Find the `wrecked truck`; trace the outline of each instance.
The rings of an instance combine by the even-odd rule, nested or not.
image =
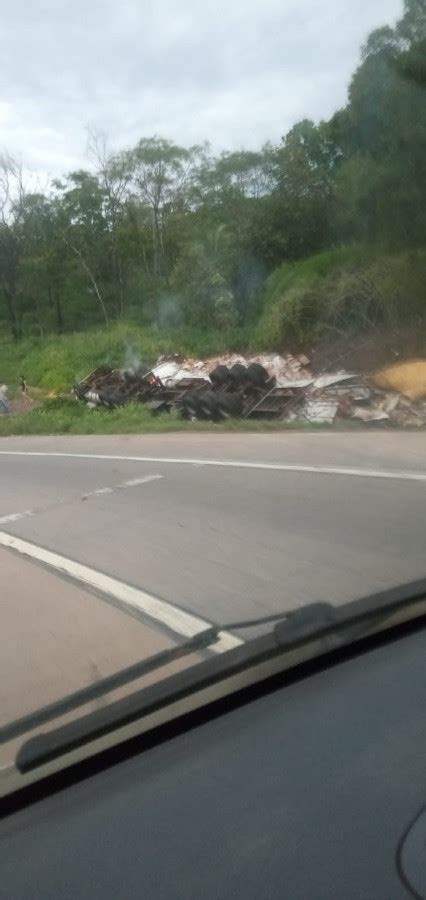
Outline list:
[[[91,408],[102,407],[114,409],[131,402],[143,404],[154,413],[174,411],[188,421],[204,420],[218,422],[231,418],[276,419],[289,422],[298,421],[330,426],[336,419],[351,420],[360,424],[401,427],[426,427],[426,389],[413,389],[411,373],[426,372],[426,363],[410,365],[410,385],[407,389],[407,365],[394,367],[371,376],[342,371],[312,375],[307,356],[264,355],[248,358],[233,354],[204,361],[190,359],[177,355],[161,357],[153,368],[141,364],[135,369],[115,369],[100,366],[73,387],[75,396]],[[391,388],[401,383],[401,374],[405,377],[399,391]]]

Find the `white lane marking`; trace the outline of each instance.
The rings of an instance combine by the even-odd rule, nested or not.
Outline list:
[[[154,474],[125,481],[121,483],[117,484],[112,487],[107,487],[99,488],[81,495],[83,500],[89,497],[99,495],[112,494],[114,491],[129,487],[137,486],[151,482],[162,478],[165,476],[158,474]]]
[[[122,488],[137,486],[151,482],[160,479],[164,478],[164,476],[160,474],[154,474],[143,477],[127,480],[116,486]]]
[[[344,476],[349,477],[370,478],[394,480],[406,480],[418,482],[426,482],[426,472],[401,470],[382,470],[335,466],[323,466],[237,461],[206,459],[133,456],[81,453],[52,452],[48,451],[18,451],[0,450],[0,455],[9,456],[24,456],[50,458],[90,459],[95,460],[134,462],[215,467],[220,467],[240,469],[263,470]]]
[[[81,495],[83,499],[95,495],[101,495],[113,493],[113,488],[109,487],[106,487],[97,489],[94,490]]]
[[[0,525],[6,524],[12,522],[18,521],[21,519],[31,516],[35,514],[33,511],[29,510],[21,513],[17,513],[6,515],[0,518]]]
[[[190,638],[210,627],[211,623],[168,602],[155,597],[140,589],[133,587],[114,578],[32,543],[0,530],[0,545],[11,548],[24,555],[37,560],[78,580],[118,600],[125,605],[139,610],[156,622],[161,623],[177,634]],[[219,654],[244,643],[241,639],[226,631],[221,631],[217,642],[210,648]]]

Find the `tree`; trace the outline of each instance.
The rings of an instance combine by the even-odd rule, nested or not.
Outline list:
[[[412,46],[418,42],[426,40],[426,5],[425,0],[404,0],[404,12],[396,27],[396,33],[401,41],[407,42],[406,46]]]
[[[276,228],[281,231],[283,254],[290,259],[295,259],[318,251],[329,243],[334,200],[334,173],[340,157],[340,153],[324,124],[317,126],[309,120],[303,120],[294,126],[284,138],[281,145],[276,151],[274,160],[277,185],[275,193],[275,206]]]
[[[276,146],[214,154],[209,145],[185,148],[161,137],[141,138],[133,148],[111,151],[103,134],[89,133],[90,169],[72,172],[45,191],[27,190],[21,166],[6,154],[0,158],[0,301],[2,314],[16,340],[25,333],[57,331],[129,317],[148,323],[188,323],[209,327],[254,321],[261,307],[267,275],[283,262],[300,260],[327,249],[354,242],[398,248],[417,248],[426,241],[426,0],[405,0],[402,18],[394,25],[376,29],[368,36],[349,86],[348,103],[326,122],[315,123],[306,119],[295,124]]]
[[[342,230],[343,241],[351,238],[385,242],[391,245],[415,245],[423,242],[426,236],[426,107],[420,58],[424,61],[420,49],[426,37],[426,5],[418,0],[405,0],[403,17],[394,28],[386,27],[373,32],[364,45],[361,63],[350,82],[348,107],[333,118],[331,125],[335,139],[342,152],[343,165],[339,167],[337,186],[338,201],[336,223]]]
[[[194,151],[188,150],[163,139],[155,137],[142,139],[129,154],[127,158],[132,170],[132,182],[136,196],[150,212],[152,240],[152,262],[154,275],[166,275],[169,269],[167,250],[168,225],[173,214],[186,206],[186,188],[192,166]]]
[[[125,279],[126,261],[125,242],[123,242],[123,233],[126,227],[126,212],[129,201],[134,166],[133,161],[126,152],[113,153],[109,151],[106,135],[89,130],[89,151],[96,164],[97,172],[97,178],[103,194],[103,210],[106,224],[107,236],[112,272],[112,280],[115,306],[118,318],[122,318],[125,304]]]
[[[22,317],[23,313],[22,298],[19,288],[19,272],[24,246],[22,227],[24,209],[26,194],[23,173],[21,164],[5,153],[0,158],[0,269],[1,289],[4,300],[11,333],[15,340],[19,340],[22,336]]]
[[[223,245],[227,240],[226,227],[222,225],[195,241],[189,243],[174,270],[172,284],[175,294],[180,297],[185,323],[201,328],[226,328],[237,322],[238,316],[233,294],[229,282],[221,269],[221,260],[223,253]]]
[[[19,280],[23,301],[24,314],[28,324],[35,327],[40,335],[44,334],[45,325],[52,327],[52,314],[56,330],[61,333],[64,325],[61,305],[59,284],[63,270],[63,248],[58,255],[60,245],[55,233],[55,224],[52,206],[47,197],[39,192],[26,195],[22,208],[22,222],[21,227],[23,251],[20,267]]]
[[[215,252],[216,267],[232,290],[233,300],[241,321],[252,318],[259,305],[265,273],[270,261],[267,247],[270,230],[266,221],[266,206],[265,201],[274,185],[274,171],[271,162],[273,151],[268,145],[261,152],[241,151],[230,153],[224,152],[217,158],[213,157],[205,146],[192,180],[192,204],[193,216],[191,240],[199,241],[201,235],[205,245],[212,244],[211,235],[220,235],[219,250]]]
[[[85,274],[99,305],[105,325],[109,325],[109,315],[101,284],[103,269],[108,260],[105,250],[105,238],[107,229],[104,212],[104,196],[97,178],[90,173],[80,170],[69,175],[67,183],[57,182],[55,186],[58,192],[57,203],[57,221],[63,243],[69,253],[74,255]]]

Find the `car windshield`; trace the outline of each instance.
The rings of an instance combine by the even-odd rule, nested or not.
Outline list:
[[[363,635],[400,616],[423,615],[426,490],[426,0],[372,0],[354,15],[350,0],[244,0],[199,4],[192,0],[91,4],[25,5],[20,0],[4,11],[4,79],[0,168],[0,795],[11,789],[10,775],[30,739],[51,735],[45,757],[57,752],[64,735],[74,751],[92,722],[103,733],[156,699],[163,704],[206,672],[248,667],[266,677],[259,660],[284,656],[310,641],[310,656]]]

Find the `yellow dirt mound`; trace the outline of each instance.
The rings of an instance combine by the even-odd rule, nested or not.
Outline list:
[[[412,400],[416,400],[426,397],[426,360],[411,360],[382,369],[373,376],[373,381],[376,386],[400,393]]]

